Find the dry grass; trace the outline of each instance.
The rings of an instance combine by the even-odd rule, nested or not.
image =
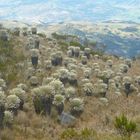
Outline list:
[[[115,117],[122,114],[122,113],[126,115],[129,119],[134,120],[137,124],[137,133],[132,136],[132,140],[140,140],[140,97],[137,97],[136,93],[126,98],[125,94],[122,92],[123,95],[118,97],[112,92],[110,92],[106,95],[109,100],[108,106],[97,99],[99,98],[91,97],[83,97],[83,94],[81,94],[81,87],[79,86],[77,90],[77,95],[84,98],[85,106],[83,114],[78,118],[74,127],[79,131],[86,127],[95,130],[97,133],[97,140],[121,140],[116,131],[114,127],[114,121]],[[39,115],[36,115],[33,107],[31,95],[29,89],[28,93],[28,100],[24,106],[24,111],[20,111],[14,120],[14,124],[11,129],[5,128],[0,133],[0,140],[60,140],[60,136],[67,127],[61,126],[57,120],[57,114],[55,110],[52,111],[51,116],[44,117]],[[127,75],[134,76],[139,75],[140,69],[140,60],[138,60],[133,63],[133,67],[129,71]],[[98,62],[100,64],[102,71],[104,68],[104,61],[101,59],[97,60],[90,60],[87,65],[91,66],[94,63]],[[42,81],[43,77],[48,77],[57,70],[54,67],[49,73],[45,71],[41,76],[40,81]],[[117,66],[122,62],[117,59],[113,57],[113,60],[115,63],[113,70],[115,70]],[[78,79],[83,78],[83,73],[79,69],[78,74]],[[22,76],[19,76],[17,81],[26,81],[28,85],[28,82]],[[65,111],[69,111],[69,103],[65,103]],[[48,46],[48,42],[42,38],[42,44]],[[94,83],[97,79],[93,76],[90,80]],[[25,37],[21,40],[24,46],[24,42],[28,39]],[[77,63],[79,63],[81,59],[77,59]],[[14,81],[13,84],[10,88],[15,86]],[[29,53],[24,50],[24,54]],[[42,56],[41,60],[42,62],[44,58]],[[49,58],[46,55],[45,58]],[[66,56],[64,53],[64,57]],[[24,71],[23,72],[24,75]]]

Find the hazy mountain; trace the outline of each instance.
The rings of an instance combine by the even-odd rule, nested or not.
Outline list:
[[[101,48],[100,45],[106,46],[105,48],[105,52],[111,54],[113,54],[126,57],[133,57],[137,55],[140,55],[140,24],[139,24],[132,22],[112,21],[108,21],[104,22],[100,22],[96,23],[88,22],[67,22],[52,24],[45,26],[39,26],[40,30],[42,31],[44,30],[47,35],[49,35],[54,32],[55,32],[61,35],[72,35],[77,36],[80,38],[80,42],[82,43],[88,40],[88,42],[97,42],[97,47]]]
[[[59,26],[59,32],[64,33],[77,35],[81,38],[95,39],[101,42],[107,46],[107,52],[112,52],[110,53],[128,56],[133,56],[139,53],[139,49],[140,39],[139,37],[140,33],[140,29],[139,25],[140,21],[140,0],[97,0],[39,0],[10,0],[4,1],[6,0],[0,0],[0,19],[3,20],[7,19],[12,20],[23,21],[29,24],[32,22],[35,22],[40,24],[39,28],[43,31],[48,26],[46,32],[58,31],[57,27]],[[7,26],[18,26],[19,22],[16,21],[11,24]],[[77,22],[73,25],[67,26],[68,24],[65,27],[65,23],[69,23],[73,21]],[[98,24],[90,27],[87,22],[96,23]],[[5,22],[4,25],[8,25],[8,22]],[[56,26],[53,25],[56,23]],[[81,25],[76,25],[79,24]],[[83,25],[84,22],[84,27]]]
[[[137,55],[140,55],[140,24],[137,24],[132,22],[112,21],[107,21],[105,22],[100,22],[96,23],[88,22],[66,22],[56,23],[52,24],[52,23],[46,25],[36,24],[37,28],[40,33],[44,33],[48,36],[46,37],[51,37],[51,34],[56,32],[57,33],[61,35],[73,35],[79,37],[80,42],[84,45],[85,41],[92,42],[97,42],[97,48],[100,44],[106,46],[105,51],[106,52],[112,54],[118,55],[120,56],[133,57]],[[2,21],[0,23],[4,25],[4,27],[8,28],[21,27],[19,28],[26,27],[32,28],[31,27],[31,25],[23,22],[15,21]]]
[[[111,22],[105,22],[93,24],[94,23],[76,22],[70,22],[53,25],[47,26],[46,31],[50,33],[51,33],[51,31],[59,33],[57,34],[68,35],[72,35],[77,36],[81,39],[81,43],[86,42],[84,41],[88,40],[88,42],[97,42],[97,47],[99,47],[99,44],[106,46],[105,48],[105,52],[111,54],[119,55],[120,56],[133,57],[137,55],[140,55],[140,25],[130,22],[121,22],[117,21],[113,22],[109,21]]]
[[[94,0],[43,0],[23,0],[25,1],[19,0],[6,0],[8,1],[1,0],[0,5],[0,19],[14,19],[26,21],[31,22],[41,22],[39,21],[46,22],[54,22],[69,21],[73,20],[78,21],[94,21],[115,20],[132,21],[136,22],[140,22],[139,16],[140,14],[140,0],[108,0],[98,0],[100,1]]]

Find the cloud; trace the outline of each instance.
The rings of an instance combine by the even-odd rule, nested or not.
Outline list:
[[[138,16],[140,13],[138,10],[140,7],[136,7],[133,3],[132,8],[130,3],[128,4],[125,2],[122,3],[121,0],[118,0],[121,2],[119,3],[118,4],[117,0],[112,1],[104,0],[97,1],[95,0],[46,0],[0,0],[0,19],[13,19],[25,21],[30,22],[37,22],[41,21],[48,22],[54,21],[73,20],[88,20],[92,21],[97,20],[107,20],[119,17],[120,19],[122,14],[122,19],[133,19],[133,15],[136,13]],[[128,0],[126,1],[130,1],[132,0]],[[137,18],[137,16],[134,17]]]
[[[0,0],[0,7],[5,6],[3,7],[8,6],[13,6],[17,5],[22,4],[22,0]]]

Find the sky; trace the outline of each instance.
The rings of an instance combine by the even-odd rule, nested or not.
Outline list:
[[[28,22],[37,22],[35,23],[44,22],[46,23],[51,22],[72,21],[95,21],[116,20],[123,20],[127,21],[130,20],[136,22],[140,22],[140,0],[0,0],[0,20],[16,20]]]

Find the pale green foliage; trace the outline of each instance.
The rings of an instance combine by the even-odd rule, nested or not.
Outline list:
[[[99,87],[99,92],[106,92],[107,90],[107,84],[103,83],[100,83],[98,89]]]
[[[6,84],[4,80],[2,79],[0,79],[0,87],[5,88],[6,86]]]
[[[11,90],[10,91],[11,96],[13,94],[14,94],[20,98],[20,99],[25,100],[26,99],[26,95],[25,91],[20,88],[15,88]]]
[[[125,59],[125,64],[129,66],[130,68],[132,63],[131,59]]]
[[[52,95],[53,93],[54,95],[54,91],[52,87],[48,85],[44,85],[46,86],[41,86],[37,88],[34,88],[32,91],[33,96],[36,97],[47,97]]]
[[[84,51],[85,52],[89,54],[91,51],[91,49],[89,48],[85,48]]]
[[[120,72],[125,73],[128,71],[128,65],[124,64],[120,64]]]
[[[124,76],[126,77],[123,77],[123,83],[131,83],[132,82],[132,78],[128,76]]]
[[[93,91],[93,87],[92,83],[85,83],[83,89],[85,93],[91,93],[92,95]]]
[[[135,79],[135,80],[139,85],[140,83],[140,76],[137,76]]]
[[[17,85],[17,88],[21,88],[22,90],[27,91],[28,89],[27,85],[22,83],[21,83]]]
[[[18,108],[20,104],[20,100],[18,96],[14,95],[9,95],[8,97],[7,95],[6,102],[6,108]]]
[[[5,111],[4,114],[4,120],[3,121],[4,125],[9,125],[13,123],[13,118],[14,120],[13,115],[10,111]]]
[[[81,81],[83,85],[87,83],[90,83],[90,80],[88,79],[82,79]]]
[[[67,88],[65,90],[65,97],[67,98],[71,98],[75,96],[76,92],[75,88],[71,87]]]
[[[62,95],[58,94],[54,96],[54,99],[53,104],[57,106],[63,103],[64,103],[65,99],[66,98]]]
[[[95,71],[95,69],[100,69],[100,67],[98,63],[94,63],[93,62],[92,67]]]
[[[78,98],[75,98],[70,100],[71,107],[73,110],[80,111],[84,110],[84,104],[82,99]]]
[[[63,83],[59,80],[53,80],[52,83],[51,81],[49,85],[53,88],[54,94],[60,94],[64,93],[64,87]]]
[[[77,69],[77,65],[73,63],[69,63],[71,64],[68,64],[68,68],[71,72],[71,70],[76,70]]]
[[[72,52],[73,51],[69,50],[67,52],[68,57],[72,57]]]
[[[96,133],[93,129],[87,128],[85,128],[79,131],[75,129],[71,128],[67,128],[69,129],[64,130],[60,136],[60,139],[65,140],[96,140],[97,138],[96,137]]]
[[[58,69],[59,77],[62,78],[68,78],[69,75],[69,71],[67,69],[63,68],[62,67],[59,71]]]
[[[30,83],[33,84],[38,84],[38,82],[39,82],[37,77],[36,76],[32,76],[30,79]]]
[[[77,74],[73,72],[70,72],[69,74],[69,78],[70,80],[74,80],[77,79]]]
[[[0,91],[0,106],[3,106],[5,104],[6,98],[6,97],[3,91]]]
[[[107,64],[110,68],[113,64],[113,61],[110,59],[108,61],[107,59]]]
[[[135,131],[136,133],[136,123],[132,121],[129,121],[125,115],[121,115],[123,116],[116,117],[114,125],[115,125],[115,127],[118,131],[118,133],[123,137],[121,138],[127,137],[128,139],[129,140],[131,136]]]
[[[84,71],[84,75],[87,79],[88,78],[90,77],[92,73],[90,68],[86,68]]]
[[[51,60],[46,60],[44,63],[46,69],[51,69],[52,67],[52,65]]]
[[[48,78],[43,78],[43,80],[42,85],[46,85],[50,83],[50,82],[54,80],[54,78],[52,77],[46,77]]]
[[[82,55],[84,56],[81,57],[82,61],[83,62],[87,62],[87,56]]]

